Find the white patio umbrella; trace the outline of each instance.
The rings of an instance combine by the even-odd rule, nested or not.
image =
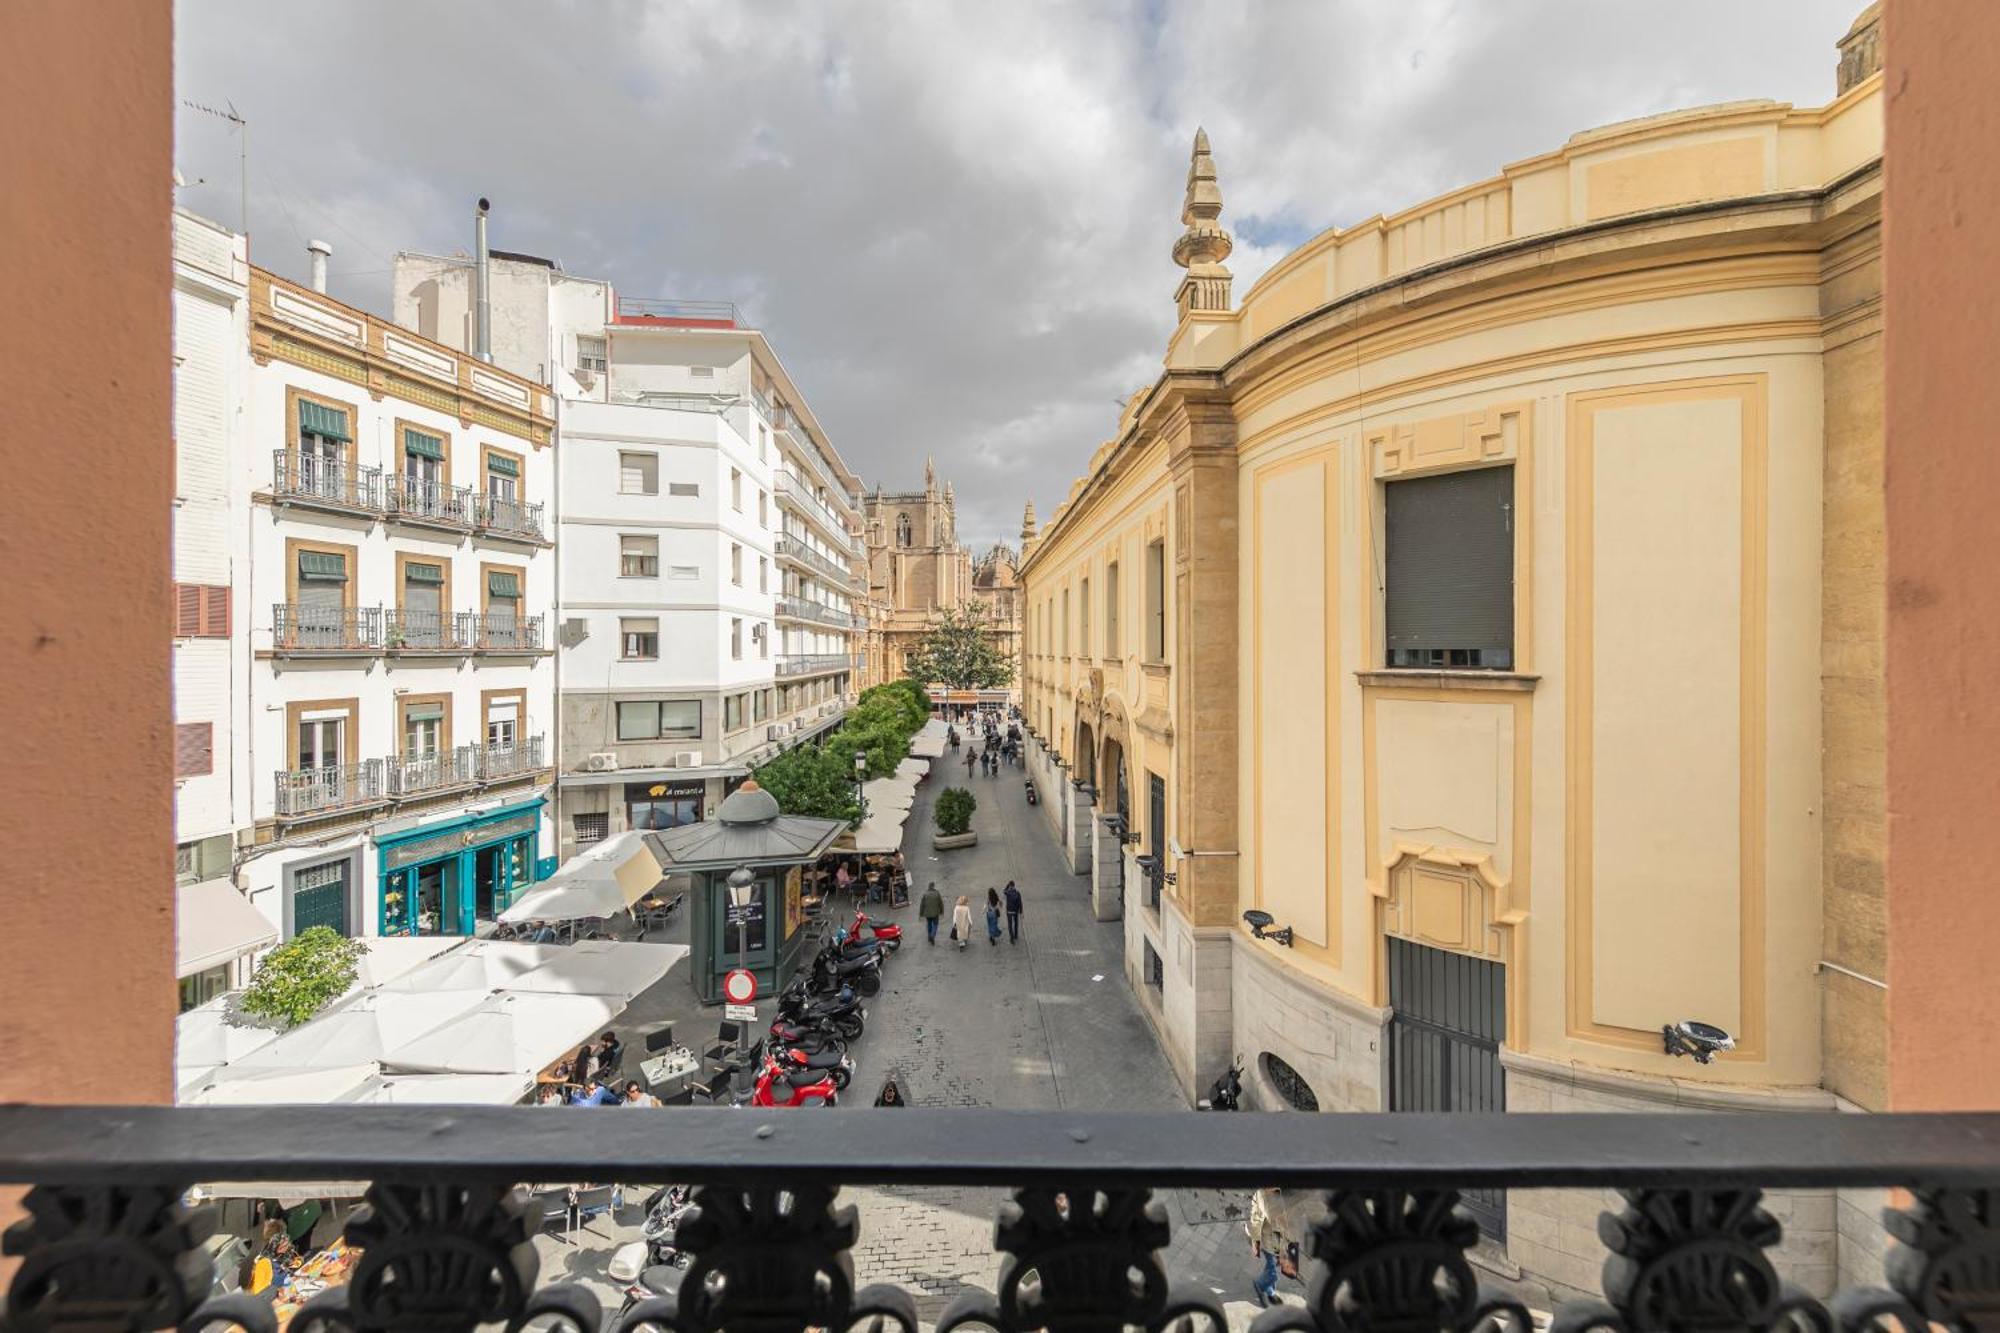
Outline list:
[[[612,941],[582,941],[561,951],[561,956],[511,981],[504,990],[510,993],[540,993],[605,996],[627,1003],[667,974],[689,951],[686,946]]]
[[[491,991],[485,988],[420,991],[369,990],[312,1020],[228,1066],[232,1071],[290,1067],[324,1067],[378,1061],[390,1050],[436,1028],[485,1002]]]
[[[945,723],[938,719],[931,719],[911,738],[910,754],[922,758],[936,758],[944,753],[947,743],[947,728]]]
[[[237,995],[231,994],[218,997],[177,1017],[175,1060],[177,1069],[185,1071],[224,1065],[276,1040],[283,1032],[282,1026],[274,1020],[260,1019],[237,1011]]]
[[[357,967],[356,990],[386,985],[433,958],[466,943],[465,938],[450,936],[393,936],[365,938],[366,953]]]
[[[510,1105],[520,1100],[535,1083],[532,1075],[510,1074],[433,1074],[373,1075],[357,1087],[334,1100],[344,1104],[466,1105]]]
[[[223,1069],[210,1081],[180,1099],[183,1105],[232,1106],[323,1105],[360,1086],[378,1070],[371,1062],[315,1068],[272,1068],[242,1071]]]
[[[493,996],[481,1006],[388,1053],[383,1062],[384,1072],[513,1073],[531,1076],[605,1030],[624,1003],[597,996],[512,992]]]
[[[495,991],[503,989],[516,978],[562,955],[561,946],[483,940],[467,943],[401,975],[380,989],[387,991],[442,991],[464,989]]]
[[[574,857],[546,879],[533,886],[499,916],[502,922],[605,917],[624,911],[659,884],[665,873],[653,850],[639,831],[628,831],[606,839]]]
[[[913,785],[928,775],[931,766],[927,758],[907,757],[898,764],[897,776],[908,781]]]

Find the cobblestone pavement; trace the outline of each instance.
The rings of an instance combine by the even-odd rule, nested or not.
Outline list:
[[[1185,1102],[1121,973],[1121,926],[1092,920],[1086,879],[1070,874],[1039,811],[1026,807],[1021,769],[968,778],[946,759],[920,787],[906,827],[905,853],[915,884],[910,907],[875,911],[903,923],[907,942],[886,966],[883,991],[869,1001],[868,1029],[855,1048],[856,1072],[851,1092],[835,1114],[878,1114],[868,1106],[885,1077],[895,1076],[914,1106],[1187,1111]],[[931,1321],[967,1286],[992,1287],[998,1273],[992,1224],[1003,1191],[983,1188],[864,1189],[843,1193],[860,1213],[860,1240],[853,1255],[858,1282],[893,1282],[919,1295],[919,1314]],[[1233,1328],[1244,1327],[1255,1310],[1250,1300],[1251,1264],[1241,1218],[1248,1199],[1215,1191],[1171,1191],[1165,1198],[1174,1229],[1167,1262],[1172,1279],[1205,1285],[1226,1300]],[[636,1209],[624,1220],[601,1219],[580,1249],[543,1236],[544,1270],[592,1283],[617,1307],[601,1277],[613,1241],[636,1238]],[[931,802],[950,783],[968,786],[979,800],[976,847],[939,854],[930,848]],[[914,904],[933,879],[949,905],[962,893],[973,903],[976,936],[962,951],[944,938],[927,946]],[[988,944],[984,929],[984,892],[1014,879],[1025,898],[1021,943]]]

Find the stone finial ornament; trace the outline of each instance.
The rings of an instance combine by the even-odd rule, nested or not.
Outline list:
[[[1025,505],[1020,536],[1024,542],[1034,538],[1038,532],[1038,522],[1035,508],[1031,498]]]
[[[1174,245],[1173,260],[1188,271],[1176,294],[1177,307],[1183,320],[1193,311],[1227,311],[1230,307],[1231,272],[1222,264],[1234,248],[1231,236],[1218,222],[1224,204],[1205,129],[1196,129],[1181,218],[1186,230]]]

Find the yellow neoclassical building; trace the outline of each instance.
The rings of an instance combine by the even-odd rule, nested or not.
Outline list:
[[[1264,1109],[1879,1108],[1883,1105],[1880,218],[1882,100],[1871,10],[1843,43],[1839,96],[1822,108],[1744,101],[1604,127],[1436,200],[1313,238],[1232,303],[1219,180],[1206,138],[1197,134],[1175,259],[1186,271],[1161,376],[1133,397],[1059,510],[1023,550],[1024,706],[1044,812],[1102,918],[1123,917],[1127,973],[1191,1097],[1241,1056],[1252,1103]],[[1507,1261],[1557,1288],[1595,1284],[1594,1201],[1520,1194],[1471,1201]],[[1785,1250],[1789,1275],[1820,1291],[1872,1262],[1857,1199],[1796,1196]],[[1666,1029],[1690,1020],[1727,1031],[1734,1045],[1707,1062],[1668,1053]]]

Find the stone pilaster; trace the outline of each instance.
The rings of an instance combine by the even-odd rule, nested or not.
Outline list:
[[[1092,867],[1092,903],[1094,919],[1101,921],[1117,920],[1122,916],[1124,873],[1121,838],[1105,825],[1105,814],[1094,812],[1091,819]]]
[[[1067,836],[1065,844],[1072,872],[1078,876],[1091,874],[1093,865],[1094,791],[1087,785],[1071,781],[1065,785],[1065,794],[1069,809],[1066,822]]]

